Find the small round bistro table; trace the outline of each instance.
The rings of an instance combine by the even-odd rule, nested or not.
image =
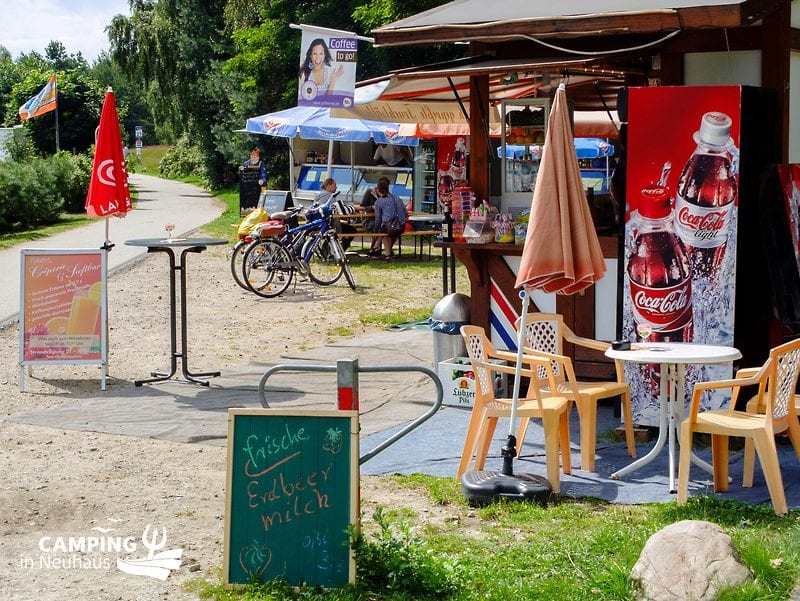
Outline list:
[[[660,420],[658,437],[654,446],[647,454],[612,474],[612,478],[617,479],[651,462],[661,451],[668,440],[669,466],[669,480],[670,492],[675,492],[675,442],[678,426],[683,417],[685,393],[685,368],[687,364],[715,364],[731,362],[741,358],[741,352],[734,347],[691,343],[668,343],[655,342],[649,343],[634,344],[630,350],[615,350],[611,348],[605,351],[605,355],[612,359],[636,363],[660,364]],[[692,454],[692,461],[707,471],[712,472],[711,466]]]
[[[209,382],[197,377],[215,377],[220,375],[220,371],[196,373],[190,372],[188,366],[186,288],[187,253],[202,253],[208,246],[228,244],[226,239],[208,238],[149,238],[124,241],[126,245],[133,246],[147,247],[147,252],[161,252],[168,255],[169,263],[170,311],[170,345],[171,359],[169,371],[153,371],[149,379],[136,380],[134,385],[139,386],[143,384],[167,380],[173,377],[177,371],[177,360],[181,358],[181,368],[184,379],[197,384],[208,386]],[[176,273],[180,273],[180,350],[177,343],[178,335],[177,310],[178,304],[176,284]],[[180,257],[176,263],[176,253],[180,248]]]

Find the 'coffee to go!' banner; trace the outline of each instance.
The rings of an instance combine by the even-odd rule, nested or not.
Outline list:
[[[47,363],[104,363],[106,321],[105,278],[105,253],[101,250],[27,250],[22,251],[21,262],[20,360],[22,364]]]

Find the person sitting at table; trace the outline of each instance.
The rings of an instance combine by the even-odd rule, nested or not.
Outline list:
[[[360,205],[355,205],[342,199],[338,198],[337,183],[334,178],[327,178],[323,183],[320,192],[316,195],[313,206],[323,206],[328,205],[331,207],[333,214],[344,215],[351,215],[360,209]],[[344,233],[353,234],[358,232],[357,228],[347,223],[343,223],[337,218],[332,218],[332,224],[338,233]],[[344,250],[348,249],[352,241],[352,236],[339,239]]]
[[[388,144],[379,144],[374,154],[374,159],[377,164],[384,164],[390,166],[411,166],[413,160],[408,147]]]
[[[363,195],[360,206],[362,211],[373,211],[377,196],[374,188],[368,188]],[[370,249],[368,252],[368,256],[373,257],[381,255],[381,239],[378,237],[373,237],[371,243]],[[365,230],[373,231],[375,221],[374,217],[368,217],[364,219],[362,226]]]
[[[393,257],[392,250],[394,244],[400,237],[403,231],[392,233],[389,232],[389,222],[396,217],[400,222],[401,226],[404,226],[408,218],[408,212],[404,203],[390,192],[389,187],[390,183],[387,177],[381,177],[378,182],[376,188],[377,199],[374,207],[375,213],[375,220],[374,231],[386,234],[388,235],[382,237],[385,253],[384,261],[391,261]]]

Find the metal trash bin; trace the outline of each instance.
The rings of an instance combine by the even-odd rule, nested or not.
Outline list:
[[[459,293],[453,293],[443,297],[435,306],[429,322],[433,332],[434,352],[434,366],[453,357],[461,357],[467,354],[466,347],[460,332],[460,326],[469,324],[469,309],[470,297]]]

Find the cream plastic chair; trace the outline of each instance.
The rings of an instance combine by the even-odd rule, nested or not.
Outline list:
[[[461,331],[475,376],[476,386],[475,399],[457,475],[458,479],[466,472],[471,461],[475,456],[475,470],[483,469],[490,444],[499,418],[511,416],[512,398],[495,398],[492,372],[515,374],[515,366],[490,363],[490,359],[502,359],[516,364],[517,354],[504,351],[497,351],[486,336],[483,328],[475,326],[462,326]],[[522,375],[530,378],[530,384],[526,396],[517,401],[517,415],[520,419],[517,441],[520,448],[528,420],[532,417],[542,419],[544,432],[547,477],[555,493],[560,492],[559,459],[559,448],[561,453],[562,470],[567,474],[571,473],[569,430],[569,400],[562,396],[547,396],[540,392],[531,369],[522,368]],[[541,368],[552,374],[548,360],[536,357],[525,357],[524,361],[533,367]]]
[[[769,359],[761,368],[739,370],[735,379],[699,383],[695,385],[688,417],[681,423],[680,456],[677,501],[682,505],[687,499],[693,433],[711,433],[714,488],[716,492],[726,491],[728,487],[728,440],[730,436],[746,437],[743,467],[743,487],[752,487],[755,453],[757,453],[765,478],[775,512],[779,514],[787,514],[787,507],[774,435],[787,429],[796,454],[800,460],[800,425],[797,419],[794,393],[800,371],[800,339],[779,346],[771,350]],[[732,389],[732,395],[728,409],[698,411],[703,390]],[[736,411],[735,406],[741,387],[750,385],[758,385],[757,395],[747,403],[747,411]]]
[[[525,333],[525,352],[549,358],[552,362],[552,366],[556,381],[556,388],[551,388],[543,378],[543,371],[539,369],[540,386],[546,391],[553,390],[575,402],[578,409],[580,426],[581,470],[593,472],[595,468],[596,432],[597,428],[597,401],[620,395],[624,425],[627,450],[631,457],[636,457],[630,390],[629,385],[625,382],[622,362],[615,361],[617,381],[580,381],[576,379],[571,359],[563,354],[563,341],[603,352],[609,347],[609,343],[576,336],[564,322],[561,314],[537,313],[526,314]],[[515,328],[519,330],[520,318],[515,323]]]

